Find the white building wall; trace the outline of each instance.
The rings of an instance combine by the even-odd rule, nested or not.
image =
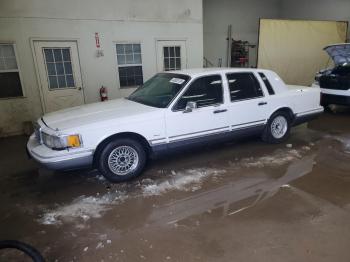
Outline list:
[[[94,102],[99,100],[99,88],[103,85],[108,87],[109,97],[112,99],[128,95],[133,89],[120,89],[117,70],[115,42],[130,41],[140,42],[142,50],[143,69],[144,81],[157,72],[156,61],[156,39],[168,40],[179,39],[186,39],[187,55],[187,67],[201,67],[203,56],[203,38],[202,5],[201,0],[104,0],[100,1],[84,0],[1,0],[0,5],[0,42],[12,42],[16,43],[17,58],[20,69],[25,98],[0,99],[0,136],[22,133],[23,121],[31,121],[39,117],[43,112],[40,98],[39,89],[33,56],[32,45],[32,39],[53,40],[77,40],[85,99],[86,103]],[[95,32],[99,32],[101,47],[105,52],[103,57],[96,58]]]

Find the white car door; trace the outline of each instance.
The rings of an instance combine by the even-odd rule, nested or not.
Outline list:
[[[233,131],[248,128],[261,128],[266,122],[269,116],[269,109],[268,96],[264,95],[264,92],[256,76],[253,72],[240,72],[238,73],[230,73],[226,74],[229,91],[230,102],[228,104],[228,121],[230,126]]]
[[[206,139],[214,138],[210,135],[218,135],[229,131],[229,127],[227,121],[228,110],[224,102],[224,89],[221,75],[211,75],[209,76],[199,77],[191,82],[185,91],[169,109],[166,114],[166,126],[168,142],[170,146],[175,146],[198,141],[202,138],[204,143]],[[188,112],[185,110],[188,102],[195,102],[198,107]]]

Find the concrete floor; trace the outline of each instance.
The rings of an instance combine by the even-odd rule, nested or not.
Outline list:
[[[335,114],[327,113],[309,124],[294,129],[288,142],[280,145],[267,145],[255,139],[203,149],[154,161],[150,163],[144,175],[129,183],[112,185],[107,182],[95,171],[84,171],[64,173],[54,173],[41,168],[26,158],[25,149],[26,137],[14,137],[0,140],[0,239],[17,239],[31,244],[39,249],[48,261],[257,261],[261,262],[316,261],[350,262],[350,110]],[[0,261],[17,256],[14,252],[0,251]]]

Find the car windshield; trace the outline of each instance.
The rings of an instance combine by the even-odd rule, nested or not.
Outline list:
[[[147,81],[130,95],[127,99],[150,106],[160,108],[164,108],[168,107],[171,102],[185,85],[189,81],[190,77],[186,75],[181,74],[167,73],[159,73]]]

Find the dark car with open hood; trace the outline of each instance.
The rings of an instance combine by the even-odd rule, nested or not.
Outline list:
[[[335,64],[333,68],[324,69],[317,73],[315,78],[316,82],[315,84],[320,86],[321,90],[321,103],[323,106],[327,106],[331,104],[344,105],[350,106],[350,43],[341,43],[343,44],[338,44],[326,46],[324,49],[328,54]]]

